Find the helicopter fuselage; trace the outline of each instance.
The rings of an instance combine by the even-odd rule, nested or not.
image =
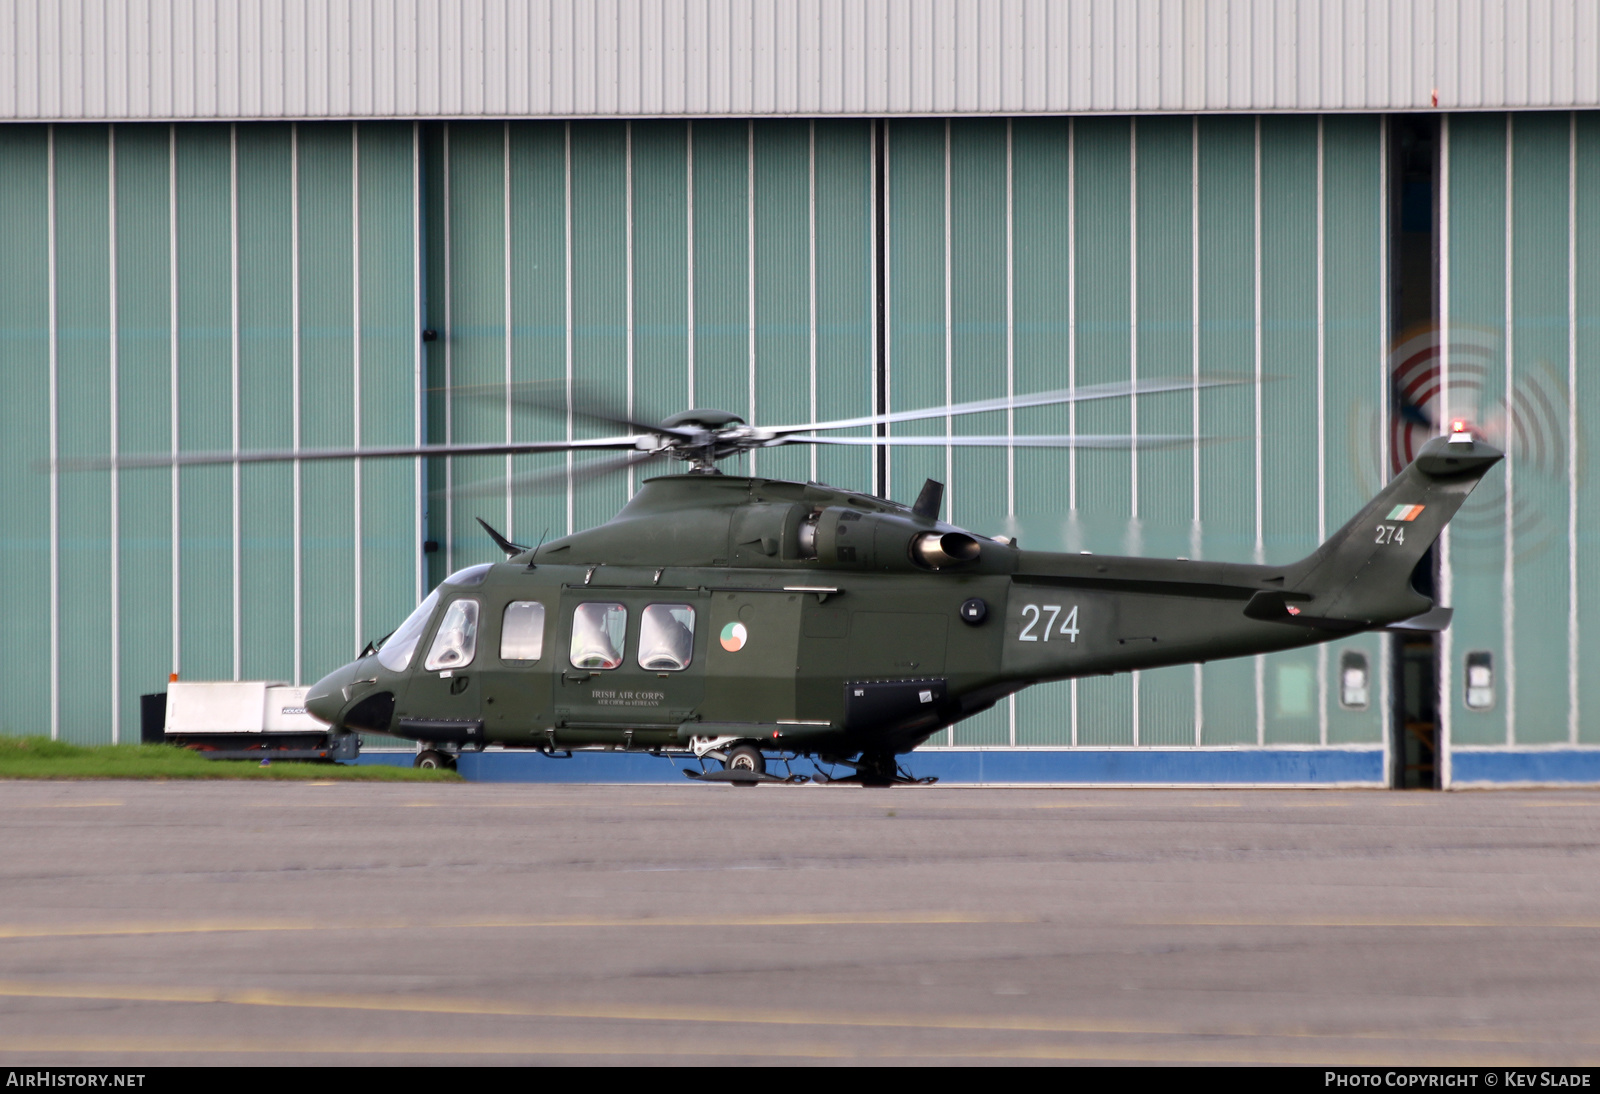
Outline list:
[[[893,757],[1033,683],[1289,649],[1413,619],[1434,606],[1408,584],[1412,569],[1499,452],[1479,442],[1439,439],[1316,553],[1287,566],[1032,552],[962,530],[892,501],[811,484],[718,475],[676,475],[649,480],[615,519],[599,527],[451,575],[391,638],[311,688],[307,707],[338,727],[393,734],[444,747],[703,749],[712,741],[748,741],[766,750],[831,757]]]

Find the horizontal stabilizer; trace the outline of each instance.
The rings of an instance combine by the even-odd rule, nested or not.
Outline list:
[[[1382,629],[1393,632],[1432,633],[1442,632],[1450,625],[1453,615],[1453,608],[1437,606],[1431,610],[1409,619],[1390,624]]]

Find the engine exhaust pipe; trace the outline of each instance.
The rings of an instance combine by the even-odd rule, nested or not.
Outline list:
[[[950,532],[946,533],[928,532],[916,536],[911,542],[911,555],[913,560],[924,566],[936,570],[977,559],[981,551],[980,545],[974,537],[962,532]]]

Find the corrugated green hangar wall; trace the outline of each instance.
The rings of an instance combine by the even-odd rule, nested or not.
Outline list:
[[[1171,447],[1126,451],[896,449],[880,466],[871,450],[757,453],[751,471],[912,497],[927,475],[950,482],[949,519],[1040,548],[1267,561],[1299,558],[1374,491],[1406,437],[1390,427],[1385,124],[1379,117],[1306,115],[1012,120],[560,122],[0,127],[0,341],[5,353],[3,512],[10,626],[0,629],[0,726],[92,742],[135,732],[138,699],[176,669],[186,677],[314,679],[390,628],[450,568],[495,557],[475,515],[526,541],[606,520],[633,484],[613,478],[551,496],[507,492],[501,480],[563,464],[562,456],[46,474],[40,460],[121,453],[564,437],[566,420],[514,411],[492,389],[509,381],[579,382],[650,415],[716,405],[764,424],[871,413],[881,390],[893,409],[1142,377],[1230,374],[1252,379],[1239,387],[955,419],[958,433],[1125,433],[1179,437]],[[1517,349],[1485,348],[1486,383],[1548,365],[1543,395],[1556,417],[1577,418],[1568,353],[1600,315],[1600,211],[1592,207],[1600,134],[1586,115],[1455,118],[1446,203],[1451,309],[1445,317]],[[1336,744],[1380,741],[1388,719],[1378,636],[1361,636],[1325,649],[1036,688],[952,731],[966,744]],[[1527,647],[1516,697],[1470,715],[1506,739],[1506,710],[1526,710],[1513,739],[1568,730],[1548,628],[1577,637],[1596,611],[1560,597],[1594,532],[1566,481],[1582,451],[1513,447],[1514,496],[1474,501],[1480,523],[1534,504],[1548,519],[1537,559],[1513,543],[1519,585],[1506,593],[1492,558],[1468,564],[1463,531],[1446,566],[1463,623],[1454,651]],[[1341,703],[1338,665],[1357,654],[1374,670],[1366,705]],[[1500,617],[1528,597],[1514,632]],[[899,427],[938,434],[941,421]]]

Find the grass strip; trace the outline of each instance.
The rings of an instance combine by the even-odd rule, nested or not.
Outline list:
[[[460,781],[457,772],[374,765],[275,761],[265,767],[255,761],[209,760],[201,753],[171,745],[131,745],[80,746],[43,737],[0,737],[0,779],[240,779],[263,780]]]

